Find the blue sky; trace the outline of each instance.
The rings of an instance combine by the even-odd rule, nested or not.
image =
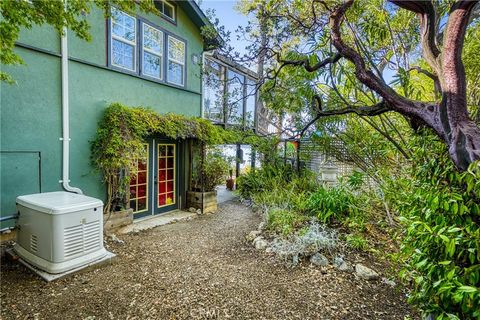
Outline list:
[[[236,49],[234,50],[244,54],[244,49],[247,43],[243,41],[238,41],[235,32],[239,25],[243,26],[247,26],[248,22],[248,18],[245,16],[237,12],[234,8],[236,1],[230,0],[203,0],[200,4],[201,9],[205,12],[208,8],[216,10],[216,16],[219,20],[221,25],[225,26],[225,30],[231,31],[231,45]]]

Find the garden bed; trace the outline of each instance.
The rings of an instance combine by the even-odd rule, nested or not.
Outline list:
[[[134,234],[118,236],[126,243],[107,242],[109,249],[118,255],[116,264],[47,284],[18,264],[2,263],[1,304],[1,317],[5,319],[24,318],[53,319],[123,319],[127,318],[186,319],[205,319],[208,314],[217,314],[216,318],[247,319],[402,319],[410,314],[411,319],[418,319],[406,303],[405,292],[399,287],[392,287],[380,281],[367,281],[356,278],[353,274],[341,272],[332,267],[321,269],[308,263],[301,263],[297,268],[291,269],[286,268],[270,255],[254,249],[245,239],[245,235],[259,225],[260,217],[238,202],[230,202],[219,205],[218,214],[198,217],[190,222],[181,222]],[[388,266],[368,255],[360,254],[354,260],[373,267],[380,273],[384,273]]]

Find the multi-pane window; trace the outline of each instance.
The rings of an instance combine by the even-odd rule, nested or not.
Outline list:
[[[223,123],[224,121],[224,111],[223,107],[224,103],[224,76],[225,68],[220,64],[206,58],[205,63],[205,73],[203,79],[203,89],[204,87],[203,97],[204,117],[213,121]]]
[[[158,144],[158,192],[157,207],[161,207],[174,204],[176,199],[175,192],[175,163],[176,159],[175,154],[175,144]]]
[[[186,64],[186,43],[178,38],[172,36],[140,18],[138,20],[134,17],[112,6],[110,26],[110,49],[109,57],[111,66],[129,71],[139,75],[163,81],[180,86],[185,86]],[[165,1],[156,2],[157,7],[161,6],[161,10],[163,14],[169,17],[175,17],[175,6]]]
[[[163,5],[163,8],[162,13],[167,17],[172,20],[175,20],[175,8],[173,5],[166,1],[161,1]]]
[[[243,104],[244,94],[243,90],[245,82],[245,78],[243,75],[232,70],[228,70],[228,88],[227,113],[227,123],[232,124],[242,124],[243,120]]]
[[[111,47],[112,65],[129,70],[135,71],[136,67],[136,19],[133,17],[115,8],[112,8],[111,27]]]
[[[245,118],[246,126],[248,127],[252,127],[254,126],[255,114],[255,110],[256,96],[257,86],[255,81],[249,78],[247,78],[246,87],[246,109]]]
[[[144,211],[148,209],[148,200],[147,202],[148,193],[148,144],[144,144],[144,156],[137,160],[137,174],[131,178],[130,185],[130,208],[132,208],[135,213]]]
[[[143,23],[143,42],[142,71],[144,75],[150,76],[158,79],[162,79],[163,47],[163,32],[147,24]]]
[[[167,81],[173,84],[183,86],[185,79],[185,43],[180,40],[170,36],[168,36],[168,60],[167,69],[168,67],[167,76]]]
[[[164,17],[172,21],[175,21],[175,6],[169,2],[164,0],[158,0],[160,1],[155,1],[155,5],[160,12],[161,12]]]

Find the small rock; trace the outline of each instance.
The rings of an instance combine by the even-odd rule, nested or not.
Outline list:
[[[257,230],[261,232],[261,231],[265,230],[266,226],[266,223],[265,222],[261,222],[258,226]]]
[[[266,253],[272,253],[273,252],[273,248],[271,247],[267,247],[265,250]]]
[[[113,242],[119,244],[123,244],[121,245],[125,244],[125,242],[117,237],[116,235],[112,233],[109,237],[109,239]]]
[[[382,278],[382,283],[384,283],[390,286],[391,287],[395,287],[396,285],[396,283],[392,280],[386,278]]]
[[[194,213],[198,210],[193,207],[190,207],[188,210],[189,212]]]
[[[197,209],[196,212],[197,215],[201,215],[202,213],[201,209]]]
[[[363,279],[368,280],[374,280],[379,278],[379,276],[377,272],[361,264],[356,264],[355,267],[355,271],[357,276]]]
[[[310,257],[310,262],[315,265],[320,266],[327,266],[329,263],[328,259],[323,255],[319,253],[317,253]]]
[[[340,271],[347,272],[353,272],[353,268],[346,262],[342,263],[337,269]]]
[[[347,272],[352,272],[353,270],[353,268],[340,256],[336,256],[333,261],[333,263],[334,267],[340,271]]]
[[[257,250],[264,250],[268,246],[268,242],[262,237],[257,237],[253,242]]]
[[[12,230],[8,229],[2,232],[4,234],[8,234],[12,232],[10,231]]]
[[[256,230],[252,231],[246,236],[247,241],[253,241],[255,239],[259,236],[260,236],[261,232]]]
[[[344,264],[344,259],[340,256],[335,256],[333,260],[333,265],[336,267],[340,266],[343,262]]]

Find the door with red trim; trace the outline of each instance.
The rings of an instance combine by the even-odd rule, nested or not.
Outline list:
[[[136,175],[132,175],[129,188],[130,192],[129,203],[130,208],[133,210],[135,219],[136,218],[150,214],[151,214],[150,193],[150,169],[149,171],[150,163],[150,154],[149,150],[150,148],[148,143],[144,143],[144,151],[142,157],[136,161],[137,171]]]
[[[177,144],[165,142],[157,142],[155,145],[155,159],[156,157],[154,172],[155,179],[154,180],[154,213],[160,213],[172,210],[178,208],[178,152]]]

